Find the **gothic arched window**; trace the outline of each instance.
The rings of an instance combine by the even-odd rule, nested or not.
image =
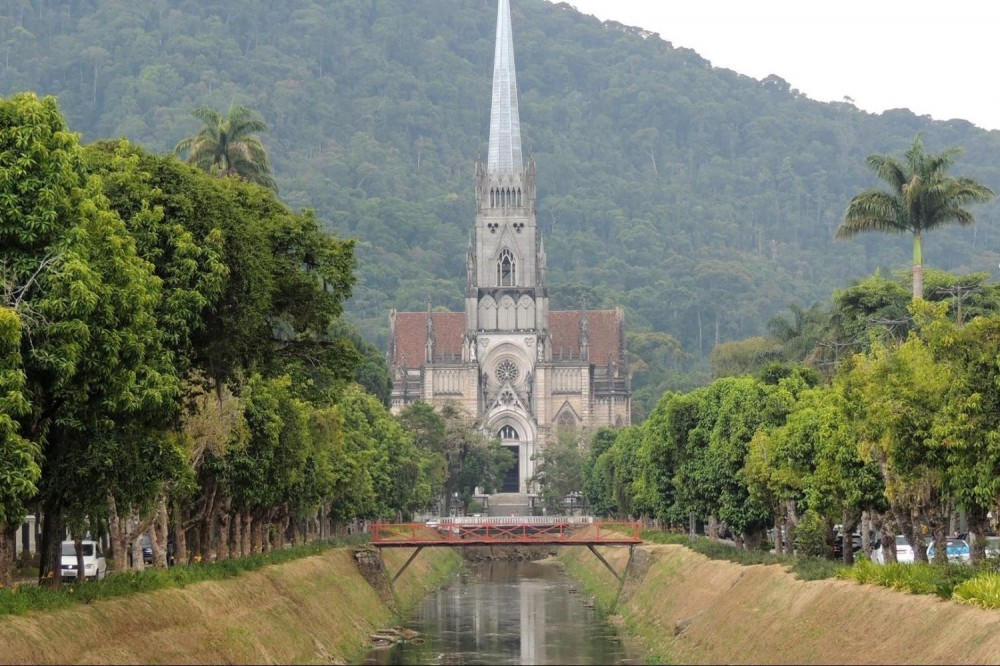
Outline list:
[[[500,254],[497,265],[497,280],[498,286],[514,286],[516,281],[516,265],[512,254],[509,249],[504,249]]]
[[[577,421],[573,414],[568,411],[564,411],[558,418],[557,423],[557,429],[564,432],[571,432],[576,430],[577,425]]]
[[[499,431],[498,436],[503,440],[519,440],[519,434],[513,426],[508,425],[504,425]]]

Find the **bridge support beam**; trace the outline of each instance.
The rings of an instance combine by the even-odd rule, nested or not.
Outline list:
[[[624,574],[619,574],[596,549],[594,545],[588,543],[587,546],[590,550],[605,566],[615,577],[620,583],[624,583]],[[631,561],[631,546],[630,549],[630,556],[629,561]]]
[[[397,573],[393,576],[389,585],[393,585],[404,572],[416,557],[422,550],[424,546],[418,546]]]

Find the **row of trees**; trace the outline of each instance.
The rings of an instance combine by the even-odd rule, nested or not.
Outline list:
[[[614,435],[598,432],[581,473],[587,497],[598,513],[654,517],[674,524],[701,517],[716,537],[721,520],[750,548],[760,545],[769,526],[776,550],[823,554],[832,542],[832,526],[839,522],[845,535],[854,532],[864,515],[873,521],[861,529],[866,540],[871,526],[880,532],[887,552],[894,553],[895,535],[901,532],[914,547],[917,560],[926,560],[925,534],[938,541],[934,559],[946,561],[945,539],[954,509],[962,509],[971,531],[974,561],[983,557],[989,512],[1000,509],[1000,416],[997,387],[1000,383],[1000,290],[983,274],[959,276],[929,271],[927,301],[921,248],[924,233],[948,223],[970,224],[975,220],[964,205],[991,199],[993,192],[971,179],[948,176],[957,151],[927,155],[918,136],[901,160],[880,154],[868,157],[868,165],[889,185],[889,191],[869,189],[852,198],[839,234],[846,239],[866,230],[914,235],[912,297],[900,281],[877,275],[835,293],[831,308],[790,308],[790,315],[771,319],[771,338],[755,338],[717,347],[711,361],[719,379],[691,393],[666,393],[646,422]],[[851,562],[852,550],[844,547],[845,561]]]
[[[946,317],[946,305],[917,301],[912,307],[916,326],[904,342],[895,346],[873,341],[868,351],[847,358],[831,383],[819,384],[819,375],[807,367],[773,363],[755,376],[726,377],[687,394],[665,394],[647,422],[616,434],[598,433],[584,467],[586,496],[597,513],[652,517],[670,523],[685,524],[691,515],[707,522],[714,536],[721,520],[750,547],[761,545],[766,529],[774,527],[775,549],[820,554],[828,552],[833,524],[841,524],[848,535],[857,528],[864,512],[872,518],[872,527],[882,532],[884,546],[892,550],[894,534],[904,534],[915,549],[917,559],[926,561],[925,534],[939,540],[934,558],[945,559],[943,543],[954,509],[963,510],[973,537],[973,558],[983,557],[988,513],[1000,508],[1000,407],[997,390],[1000,374],[1000,315],[980,316],[962,327]]]
[[[1000,183],[1000,136],[958,119],[942,123],[901,108],[873,115],[848,104],[811,101],[776,75],[762,81],[712,64],[672,38],[583,15],[564,2],[517,0],[512,5],[523,146],[538,162],[538,222],[548,247],[551,306],[562,309],[626,307],[630,330],[653,335],[670,334],[685,352],[658,363],[664,348],[643,343],[631,356],[647,365],[633,383],[643,418],[666,388],[689,390],[710,380],[706,358],[717,344],[765,334],[767,320],[790,302],[805,304],[828,299],[832,287],[908,260],[909,244],[865,237],[851,243],[831,243],[851,196],[874,181],[863,165],[866,154],[903,149],[921,131],[928,147],[966,145],[969,174],[986,183]],[[0,2],[0,95],[30,89],[57,96],[72,126],[86,137],[124,137],[155,152],[167,152],[202,125],[188,114],[193,106],[208,105],[225,112],[234,102],[259,110],[272,130],[265,141],[283,199],[295,208],[308,207],[344,236],[358,237],[359,280],[346,308],[367,339],[385,349],[389,309],[422,310],[428,292],[437,304],[461,311],[465,276],[462,248],[474,218],[474,161],[487,147],[496,4],[482,0],[233,2],[87,0],[83,2]],[[945,229],[926,251],[933,264],[952,271],[979,271],[997,265],[995,227],[1000,201],[983,207],[981,227]]]
[[[0,585],[10,579],[15,533],[27,511],[39,509],[43,518],[40,576],[58,578],[60,543],[68,530],[75,538],[110,531],[117,569],[130,566],[124,553],[149,531],[157,563],[165,564],[167,539],[173,540],[179,563],[262,551],[279,542],[324,536],[357,520],[400,518],[429,505],[444,491],[459,493],[506,466],[490,459],[458,481],[463,463],[492,448],[476,438],[472,424],[450,419],[448,447],[393,417],[388,411],[389,381],[383,356],[340,318],[355,280],[354,242],[324,233],[311,211],[292,212],[267,189],[218,168],[206,173],[171,156],[153,155],[123,140],[83,146],[67,128],[54,99],[20,94],[0,101],[0,297]]]

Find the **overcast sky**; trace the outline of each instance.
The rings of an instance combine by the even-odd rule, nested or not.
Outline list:
[[[581,12],[656,32],[676,47],[691,48],[714,65],[760,79],[775,73],[811,99],[829,102],[851,98],[856,106],[872,113],[900,107],[941,121],[959,117],[987,129],[1000,129],[1000,0],[953,0],[946,2],[883,0],[567,0]]]

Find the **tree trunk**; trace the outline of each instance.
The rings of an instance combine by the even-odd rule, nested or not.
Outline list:
[[[261,548],[261,536],[262,538],[261,520],[259,516],[254,513],[251,518],[251,522],[249,526],[250,538],[250,554],[253,555],[259,553]],[[249,511],[247,515],[251,515]]]
[[[899,529],[909,544],[914,554],[914,562],[918,562],[927,563],[926,546],[919,530],[919,525],[913,518],[912,512],[909,506],[904,506],[894,503],[892,505],[892,511]],[[895,554],[895,547],[893,551]]]
[[[153,552],[154,566],[158,568],[166,568],[168,564],[167,552],[169,547],[168,539],[169,527],[169,520],[165,495],[161,495],[158,502],[154,524],[150,532]]]
[[[141,571],[145,569],[145,564],[143,556],[142,541],[143,531],[137,528],[131,536],[131,542],[132,562],[134,570]]]
[[[184,512],[179,501],[175,501],[173,505],[173,526],[175,541],[175,551],[174,555],[175,561],[175,565],[188,565],[186,533],[183,526],[184,522]]]
[[[128,570],[129,566],[128,559],[128,531],[124,520],[119,514],[116,502],[113,495],[109,493],[108,498],[110,539],[114,549],[113,572],[122,572]]]
[[[42,535],[40,547],[39,584],[42,585],[46,584],[54,587],[59,585],[61,572],[61,544],[66,532],[65,521],[60,507],[55,499],[48,498],[43,501],[42,526]]]
[[[885,516],[882,525],[880,540],[885,563],[893,562],[897,562],[896,543],[896,536],[899,532],[900,528],[891,512],[889,516]]]
[[[710,515],[708,522],[708,537],[713,540],[719,540],[719,526],[718,521],[715,515]]]
[[[84,555],[83,550],[82,537],[78,534],[74,536],[74,548],[76,560],[76,569],[77,573],[76,578],[76,583],[85,583],[86,581]]]
[[[799,521],[797,514],[797,501],[794,499],[788,499],[786,502],[786,512],[787,522],[785,538],[787,547],[787,554],[794,554],[797,525]]]
[[[212,547],[213,533],[213,528],[218,508],[217,496],[219,483],[213,478],[206,483],[208,491],[203,493],[204,501],[202,508],[201,518],[197,527],[199,548],[197,554],[201,561],[209,562],[214,554]]]
[[[249,556],[252,552],[252,539],[253,517],[249,509],[245,509],[242,514],[242,528],[241,557]]]
[[[914,234],[913,258],[914,262],[913,269],[913,291],[912,296],[914,300],[923,299],[923,273],[922,250],[922,238],[920,233]]]
[[[947,564],[948,560],[947,549],[947,530],[945,524],[936,524],[933,529],[932,533],[933,537],[935,550],[933,560],[933,564]]]
[[[986,554],[985,550],[986,544],[985,535],[985,531],[988,521],[988,510],[979,508],[971,508],[967,510],[967,516],[969,531],[969,540],[971,561],[973,565],[977,565],[984,561]]]
[[[229,558],[237,558],[241,556],[242,540],[241,520],[239,512],[234,511],[230,513],[230,525]]]
[[[13,573],[16,557],[15,553],[16,549],[16,536],[17,528],[5,522],[0,522],[0,588],[8,588],[12,585],[13,579]]]
[[[785,551],[784,534],[785,516],[781,510],[775,512],[774,527],[774,551],[776,555],[784,555]]]
[[[842,555],[842,561],[845,566],[853,566],[854,562],[853,543],[853,535],[859,518],[857,514],[849,512],[845,510],[842,515],[842,533],[841,537]]]
[[[865,555],[866,558],[871,559],[872,554],[871,531],[871,519],[869,511],[863,511],[861,521],[861,539],[862,551]]]
[[[218,541],[215,560],[220,561],[229,559],[230,549],[229,543],[231,515],[229,510],[228,501],[223,505],[218,513],[217,519],[218,523]]]

